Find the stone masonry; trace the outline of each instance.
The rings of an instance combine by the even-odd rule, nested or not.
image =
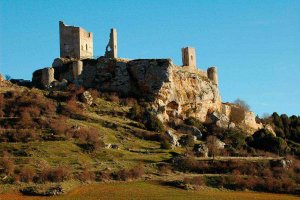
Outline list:
[[[132,96],[143,99],[148,102],[153,112],[157,115],[160,120],[165,122],[175,119],[184,119],[188,117],[195,117],[202,121],[207,121],[212,113],[219,113],[229,118],[233,111],[236,110],[234,104],[223,104],[221,98],[218,86],[218,76],[216,67],[210,67],[205,71],[196,68],[196,59],[195,48],[187,47],[181,49],[183,66],[174,65],[171,59],[139,59],[131,60],[118,58],[117,51],[117,33],[116,29],[111,29],[109,42],[106,48],[105,55],[96,59],[92,59],[93,54],[92,47],[92,34],[85,31],[80,27],[66,26],[60,21],[61,53],[61,58],[57,58],[53,61],[52,68],[47,68],[35,71],[32,79],[33,84],[38,87],[49,88],[55,89],[55,86],[67,83],[73,83],[78,84],[86,88],[94,88],[102,92],[115,92],[123,96]],[[255,121],[255,114],[247,111],[244,115],[243,124],[253,129],[261,127]]]
[[[117,33],[116,29],[111,29],[109,41],[107,47],[106,45],[105,57],[110,58],[115,58],[119,57],[117,55]]]
[[[93,56],[93,34],[90,32],[85,31],[85,30],[80,27],[69,26],[65,25],[62,21],[59,22],[60,42],[60,57],[65,58],[76,58],[74,59],[92,58]]]
[[[217,68],[215,67],[211,67],[209,68],[208,68],[207,72],[207,76],[214,84],[218,85],[218,79]]]
[[[195,48],[189,47],[184,47],[186,48],[182,48],[182,60],[183,66],[189,66],[195,68],[196,68],[196,57]]]

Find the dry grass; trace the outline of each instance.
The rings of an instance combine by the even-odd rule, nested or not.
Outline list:
[[[87,200],[110,199],[188,199],[194,199],[217,200],[262,200],[266,200],[270,199],[275,200],[294,200],[299,199],[299,197],[290,195],[273,194],[253,192],[245,192],[223,191],[215,189],[205,189],[194,191],[189,191],[175,188],[167,186],[162,186],[155,182],[132,182],[126,183],[105,183],[82,186],[73,190],[66,195],[47,198],[39,197],[25,197],[19,194],[4,194],[0,195],[0,200],[6,200],[37,199],[43,199],[66,200],[78,200],[82,199]]]

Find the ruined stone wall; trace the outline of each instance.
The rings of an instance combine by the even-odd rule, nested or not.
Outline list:
[[[67,57],[79,59],[84,58],[89,58],[93,57],[93,34],[90,32],[88,32],[83,29],[79,27],[69,26],[65,25],[63,22],[59,22],[60,38],[60,57],[64,57],[63,58]]]
[[[117,33],[116,29],[111,29],[109,40],[108,44],[107,44],[105,53],[105,57],[110,58],[116,58],[118,57],[117,40]]]
[[[80,57],[81,59],[86,58],[92,58],[93,56],[93,34],[90,32],[85,31],[85,30],[81,28],[79,29],[80,43]]]
[[[82,72],[83,68],[83,62],[81,61],[76,61],[72,62],[72,69],[73,75],[73,79],[77,79]]]
[[[191,68],[195,68],[196,66],[196,57],[195,48],[189,47],[184,47],[186,48],[182,48],[182,60],[183,66],[187,66]]]
[[[218,79],[217,68],[215,67],[211,67],[209,68],[208,68],[207,72],[207,76],[214,84],[218,85]]]

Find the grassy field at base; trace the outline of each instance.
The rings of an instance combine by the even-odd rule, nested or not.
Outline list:
[[[168,186],[163,186],[158,184],[154,182],[126,182],[122,183],[104,183],[87,185],[71,190],[68,194],[60,196],[52,197],[27,197],[20,194],[0,194],[0,200],[10,200],[33,199],[65,200],[85,200],[118,199],[122,199],[126,200],[133,199],[170,199],[174,200],[179,199],[221,200],[293,200],[300,199],[300,197],[295,196],[291,195],[275,194],[266,193],[234,191],[223,191],[215,189],[203,189],[196,191],[189,191]]]

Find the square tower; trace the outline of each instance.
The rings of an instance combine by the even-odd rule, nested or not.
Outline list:
[[[69,26],[65,25],[62,21],[59,22],[60,40],[60,57],[67,57],[79,59],[88,58],[92,58],[93,56],[93,35],[91,32],[87,32],[87,31],[80,27]]]
[[[189,47],[184,47],[186,48],[182,48],[182,60],[183,66],[189,66],[196,67],[196,57],[195,48]]]

